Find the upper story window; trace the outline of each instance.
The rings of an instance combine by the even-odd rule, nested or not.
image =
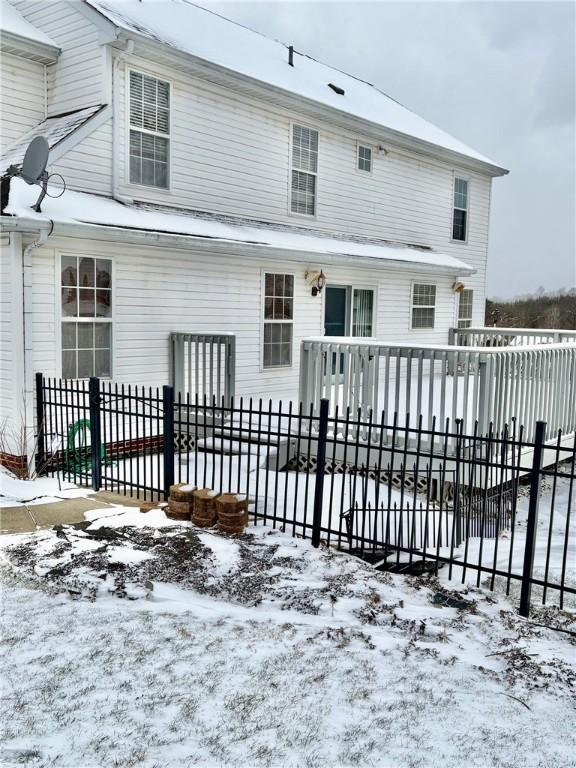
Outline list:
[[[467,328],[471,327],[472,321],[473,299],[473,289],[463,289],[459,295],[458,322],[458,328]]]
[[[101,259],[64,255],[61,262],[61,307],[62,373],[63,378],[87,378],[91,376],[111,377],[112,319],[112,262],[108,259]]]
[[[453,209],[452,240],[467,241],[467,234],[468,194],[468,181],[464,179],[456,177],[454,180]]]
[[[434,329],[435,319],[436,284],[420,284],[416,283],[413,285],[412,304],[412,329]]]
[[[372,168],[372,148],[368,146],[359,144],[357,151],[357,166],[358,170],[367,172],[371,174]]]
[[[287,274],[266,273],[264,277],[264,332],[263,355],[263,368],[269,368],[290,366],[292,361],[293,324],[294,306],[294,275]]]
[[[298,125],[292,125],[292,146],[291,193],[290,209],[292,213],[315,216],[316,210],[318,151],[318,131]]]
[[[130,98],[129,103],[130,133],[129,151],[130,157],[130,183],[167,189],[169,184],[169,146],[170,124],[170,84],[142,73],[131,71],[129,85]]]

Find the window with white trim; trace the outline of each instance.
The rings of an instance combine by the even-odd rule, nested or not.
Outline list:
[[[292,213],[311,216],[315,216],[316,210],[317,178],[318,158],[318,131],[295,124],[292,127],[292,146],[291,195],[290,209]]]
[[[371,173],[372,169],[372,148],[368,146],[359,144],[357,154],[357,166],[358,170],[366,172]]]
[[[435,320],[436,285],[432,284],[419,284],[415,283],[413,286],[412,301],[412,329],[430,329],[434,328]]]
[[[292,362],[294,290],[294,275],[288,274],[266,273],[264,277],[264,329],[263,352],[263,368],[269,368],[291,366]]]
[[[169,83],[139,72],[131,71],[129,81],[129,111],[130,127],[129,150],[129,171],[131,183],[161,188],[168,188],[169,174],[170,97],[170,87]]]
[[[62,377],[68,379],[87,378],[91,376],[110,377],[112,372],[112,260],[89,257],[64,255],[61,261],[61,333]]]
[[[471,327],[472,321],[473,299],[473,289],[463,289],[459,295],[458,320],[458,328],[467,328]]]
[[[463,241],[467,241],[468,193],[468,181],[461,178],[455,177],[454,182],[452,240]]]

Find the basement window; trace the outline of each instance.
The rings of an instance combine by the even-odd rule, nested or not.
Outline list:
[[[110,377],[112,370],[111,350],[112,326],[112,260],[66,255],[61,260],[61,349],[62,377],[66,379],[83,379],[91,376]]]
[[[473,289],[463,289],[459,295],[458,322],[458,328],[470,328],[472,323],[473,297]]]
[[[412,306],[412,329],[433,329],[435,324],[435,313],[436,285],[432,284],[421,284],[413,283]]]
[[[264,277],[264,317],[263,340],[263,368],[290,367],[292,363],[293,322],[294,292],[294,275],[288,274],[266,273]]]
[[[170,83],[131,70],[129,82],[130,101],[129,108],[130,127],[129,146],[130,165],[129,169],[130,183],[166,189],[169,185],[169,147],[170,125]]]

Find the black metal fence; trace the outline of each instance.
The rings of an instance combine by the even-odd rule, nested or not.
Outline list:
[[[576,441],[559,433],[553,444],[544,442],[545,426],[541,421],[533,437],[514,424],[499,434],[462,434],[462,423],[410,427],[397,416],[328,413],[328,402],[323,400],[318,412],[288,403],[241,399],[230,404],[175,398],[173,388],[152,389],[91,379],[89,383],[46,379],[37,374],[38,468],[47,473],[60,473],[73,482],[144,499],[163,499],[173,482],[247,495],[254,522],[276,526],[290,533],[354,553],[383,568],[414,573],[426,571],[452,579],[518,594],[521,612],[527,616],[531,600],[563,607],[576,596],[574,517]]]

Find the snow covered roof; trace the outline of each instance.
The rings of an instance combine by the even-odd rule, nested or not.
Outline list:
[[[288,46],[185,0],[84,0],[120,29],[170,46],[177,50],[272,86],[381,126],[398,133],[459,154],[504,171],[499,165],[430,123],[368,83],[324,64],[308,56],[294,52],[294,66],[288,66]],[[343,95],[334,91],[330,84],[344,90]]]
[[[10,187],[9,202],[4,212],[24,219],[69,224],[95,225],[133,231],[185,236],[196,239],[289,251],[300,258],[311,257],[315,255],[341,257],[357,263],[359,259],[366,260],[373,266],[375,261],[391,262],[395,266],[431,267],[440,272],[461,276],[476,271],[464,262],[449,255],[436,252],[429,248],[408,245],[369,238],[340,235],[284,225],[149,205],[125,205],[111,199],[78,192],[68,191],[57,199],[46,198],[42,204],[42,214],[35,214],[30,207],[38,198],[38,188],[28,186],[21,178],[12,178]],[[55,187],[48,190],[50,194],[57,194],[61,191]],[[85,237],[91,237],[88,229]]]
[[[10,165],[19,165],[22,161],[27,148],[33,138],[37,136],[45,136],[51,150],[104,108],[100,104],[60,116],[51,117],[43,121],[23,135],[0,156],[0,176],[4,173]]]
[[[58,49],[57,44],[42,31],[38,29],[29,22],[6,0],[0,0],[0,30],[13,36],[27,40],[31,42]]]

